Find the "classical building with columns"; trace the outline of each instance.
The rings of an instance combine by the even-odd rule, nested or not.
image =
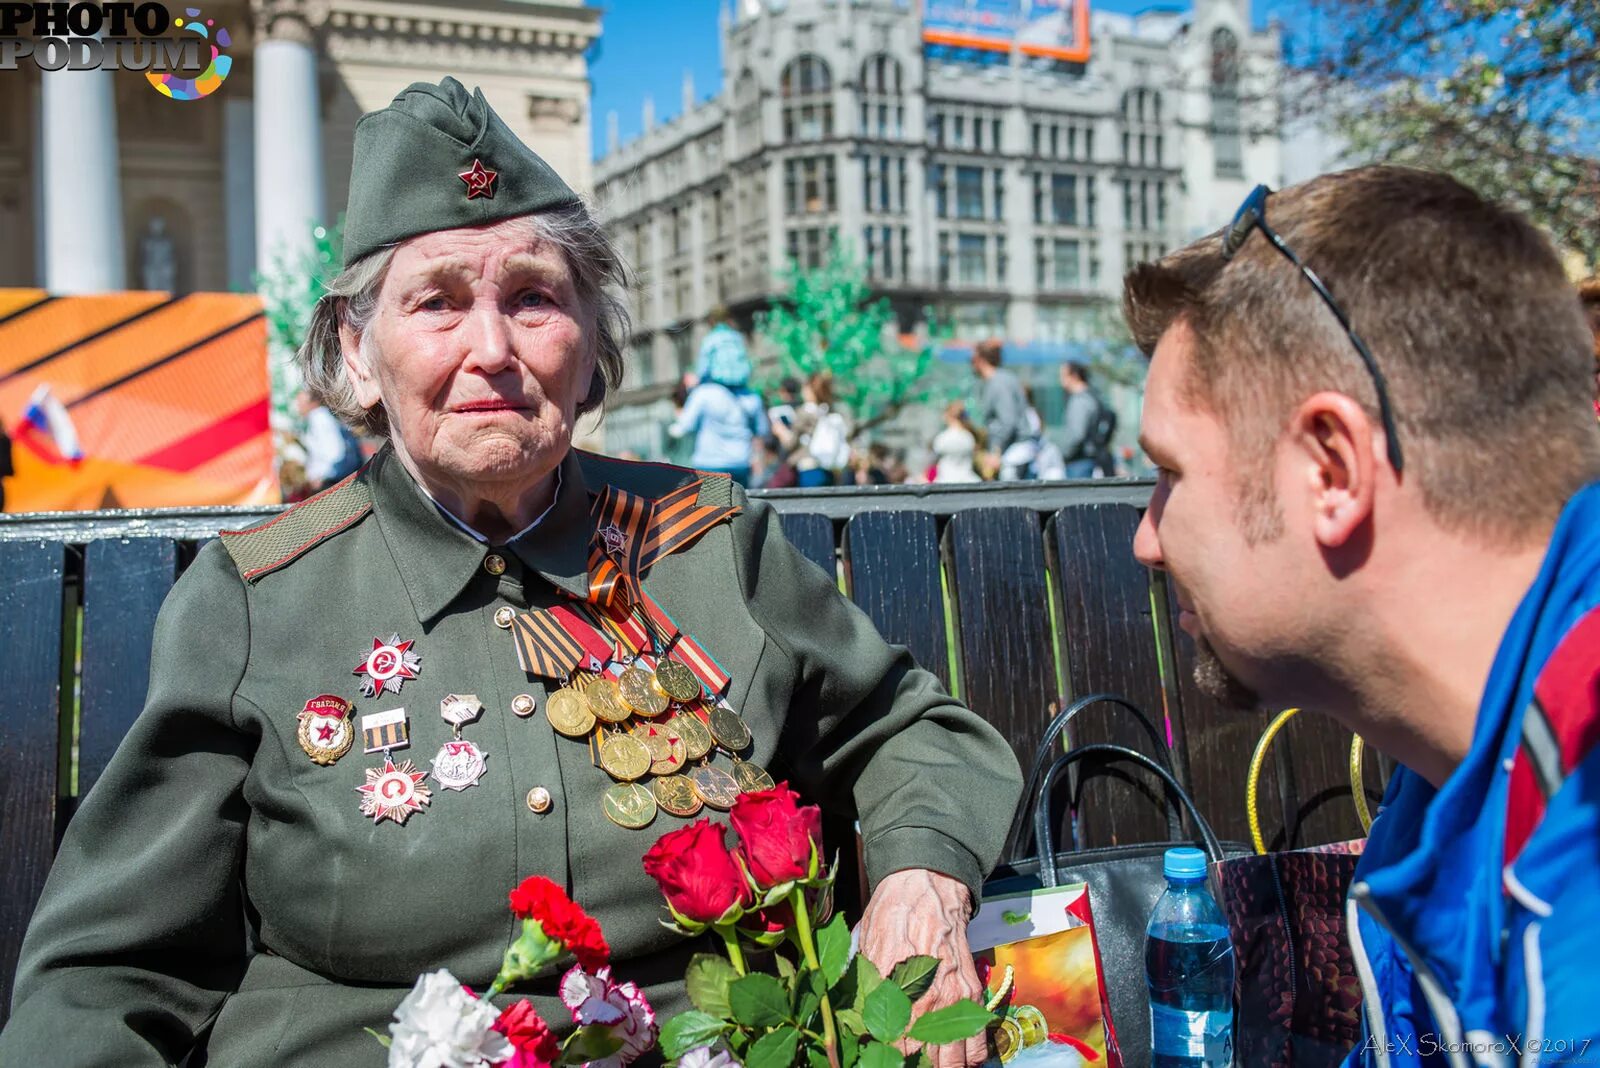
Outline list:
[[[1003,49],[959,47],[960,35],[934,31],[923,12],[971,5],[878,0],[741,0],[722,17],[722,90],[703,101],[685,84],[682,114],[658,124],[645,100],[644,132],[625,146],[612,142],[596,166],[596,194],[641,281],[633,299],[637,331],[625,389],[605,423],[608,446],[659,452],[671,383],[688,367],[712,307],[725,304],[743,324],[773,297],[786,264],[817,265],[834,238],[849,243],[908,331],[928,305],[937,308],[959,337],[1062,346],[1100,331],[1125,269],[1226,222],[1255,182],[1281,183],[1283,165],[1276,93],[1281,66],[1279,31],[1252,29],[1248,0],[1196,0],[1188,14],[1160,10],[1136,17],[1089,11],[1088,0],[1018,0],[1021,15],[1048,8],[1058,17],[1079,19],[1070,47],[1045,56],[1021,42]]]
[[[40,71],[27,64],[0,77],[0,286],[41,286],[61,295],[123,289],[250,290],[256,272],[309,247],[313,224],[335,220],[346,204],[353,126],[363,112],[384,106],[407,83],[453,75],[479,86],[507,123],[581,192],[591,188],[588,50],[600,33],[600,11],[575,0],[453,0],[449,4],[380,0],[229,0],[203,3],[204,15],[230,31],[233,70],[216,93],[195,101],[169,100],[136,71]]]

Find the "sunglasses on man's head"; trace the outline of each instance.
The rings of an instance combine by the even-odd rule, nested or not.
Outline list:
[[[1347,315],[1318,276],[1296,255],[1279,234],[1270,227],[1266,220],[1266,202],[1271,190],[1265,185],[1257,185],[1244,201],[1224,235],[1221,250],[1224,261],[1232,261],[1253,231],[1259,230],[1273,246],[1300,271],[1338,321],[1357,351],[1374,382],[1387,444],[1387,456],[1397,476],[1403,470],[1402,453],[1385,380],[1367,346],[1353,328]]]

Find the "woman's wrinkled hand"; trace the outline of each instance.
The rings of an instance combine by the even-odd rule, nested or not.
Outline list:
[[[922,868],[892,873],[880,882],[865,910],[859,929],[860,949],[885,976],[898,962],[915,955],[935,956],[940,962],[933,985],[914,1007],[914,1017],[964,999],[983,1000],[983,990],[968,945],[966,930],[972,911],[971,893],[964,883],[945,875]],[[973,1068],[986,1060],[986,1038],[981,1034],[971,1039],[928,1050],[935,1068]],[[908,1041],[903,1048],[912,1053],[919,1044]]]

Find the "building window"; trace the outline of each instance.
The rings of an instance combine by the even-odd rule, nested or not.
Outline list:
[[[1092,174],[1086,179],[1085,225],[1092,227],[1096,225],[1097,190],[1096,178]]]
[[[802,269],[813,270],[822,266],[831,245],[834,232],[832,228],[816,227],[789,229],[787,236],[788,254],[789,259]]]
[[[785,191],[787,212],[791,215],[815,214],[836,211],[837,205],[834,156],[792,157],[785,161]]]
[[[982,168],[961,166],[956,168],[957,217],[964,219],[980,219],[984,217],[983,202],[983,181],[984,173]]]
[[[784,99],[784,130],[786,140],[818,140],[832,136],[833,116],[831,94],[831,76],[827,64],[819,57],[808,53],[795,58],[784,69],[780,82],[780,92]]]
[[[957,254],[957,264],[958,280],[965,285],[984,285],[987,280],[987,241],[984,235],[963,233],[958,235]]]
[[[1056,174],[1051,176],[1051,221],[1058,225],[1076,225],[1078,220],[1077,203],[1077,180],[1075,175]]]
[[[1034,122],[1031,128],[1031,151],[1034,156],[1040,156],[1042,149],[1042,127],[1040,123]]]
[[[1003,150],[1002,124],[1002,120],[998,118],[991,119],[991,141],[994,151],[999,152]]]
[[[995,237],[996,247],[996,263],[995,282],[1000,285],[1005,285],[1007,281],[1008,261],[1007,243],[1005,234],[1000,234]]]
[[[1045,221],[1044,216],[1043,198],[1044,178],[1043,174],[1035,173],[1032,177],[1032,218],[1034,223],[1041,224]]]
[[[929,138],[936,147],[943,147],[945,143],[945,123],[943,114],[934,114],[929,120]]]
[[[950,241],[951,235],[945,231],[941,231],[938,236],[938,280],[941,285],[948,285],[951,279],[951,254]]]
[[[935,214],[937,218],[948,218],[948,203],[945,168],[940,164],[929,164],[928,185],[934,191],[935,205]]]
[[[907,163],[905,157],[897,157],[896,161],[897,179],[897,189],[898,193],[895,208],[896,213],[904,214],[907,210],[908,194],[908,180]]]
[[[1215,172],[1218,177],[1238,178],[1243,176],[1243,166],[1239,96],[1239,42],[1237,36],[1226,27],[1220,27],[1212,34],[1212,57],[1211,90],[1212,118],[1211,129],[1215,160]]]
[[[1053,283],[1057,288],[1077,288],[1080,284],[1080,244],[1077,240],[1065,239],[1056,239],[1053,243],[1053,266],[1054,270]]]

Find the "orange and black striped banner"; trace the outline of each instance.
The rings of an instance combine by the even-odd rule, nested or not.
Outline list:
[[[687,548],[706,531],[740,513],[738,508],[696,504],[701,489],[698,480],[654,501],[609,485],[597,498],[591,512],[596,526],[589,553],[589,601],[610,612],[625,611],[636,603],[641,577],[657,560]]]
[[[739,508],[697,504],[701,483],[697,481],[673,492],[655,502],[640,559],[641,572],[650,568],[657,560],[686,548],[712,527],[739,514]]]
[[[511,630],[520,666],[526,673],[556,679],[567,678],[585,658],[585,650],[564,621],[557,618],[556,611],[571,612],[564,605],[518,615],[513,621]]]

